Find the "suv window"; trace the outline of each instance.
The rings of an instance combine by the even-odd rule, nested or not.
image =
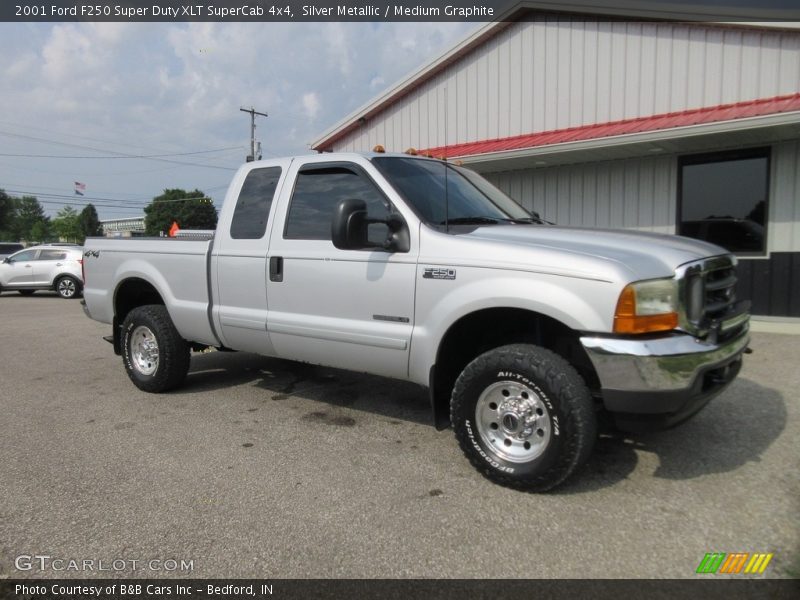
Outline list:
[[[244,182],[235,207],[230,230],[231,239],[260,239],[265,233],[270,209],[281,173],[281,167],[270,167],[251,170]]]
[[[299,171],[288,214],[284,237],[288,239],[331,240],[331,225],[335,207],[342,199],[360,199],[366,203],[368,219],[384,219],[389,215],[388,201],[376,185],[355,165],[327,164],[309,166]],[[371,234],[379,235],[378,229],[370,230]],[[370,235],[370,241],[376,241]]]
[[[13,256],[13,261],[29,261],[34,260],[36,253],[39,251],[35,249],[31,249],[17,254]]]
[[[61,260],[66,259],[67,253],[63,251],[59,250],[42,250],[39,255],[38,260]]]

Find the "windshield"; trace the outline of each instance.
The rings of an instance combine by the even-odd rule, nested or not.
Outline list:
[[[371,160],[391,184],[428,224],[435,226],[466,224],[489,224],[505,222],[538,222],[529,212],[473,171],[439,161],[400,157],[376,157]]]

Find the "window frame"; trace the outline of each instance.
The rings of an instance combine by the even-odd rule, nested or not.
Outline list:
[[[681,228],[683,221],[683,187],[684,179],[683,170],[685,166],[719,163],[756,158],[766,158],[766,175],[764,219],[764,246],[762,251],[740,251],[726,250],[735,256],[747,258],[765,258],[769,256],[769,224],[772,184],[772,146],[760,146],[749,148],[698,153],[678,156],[678,171],[675,234],[680,235]],[[697,238],[690,238],[711,243],[715,243],[709,240]]]
[[[333,245],[332,240],[328,239],[286,237],[291,213],[295,198],[296,187],[302,174],[308,172],[339,168],[349,169],[357,175],[365,177],[375,188],[387,207],[387,215],[394,213],[401,215],[382,188],[368,172],[359,164],[353,162],[341,161],[317,162],[311,162],[301,165],[296,172],[285,214],[282,235],[283,240],[289,242],[326,242]],[[375,251],[377,248],[364,248],[359,251]]]

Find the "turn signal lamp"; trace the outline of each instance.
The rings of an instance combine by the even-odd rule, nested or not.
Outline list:
[[[677,300],[677,286],[674,279],[660,279],[633,283],[626,286],[621,293],[617,303],[614,320],[614,332],[624,334],[638,334],[674,330],[678,325]]]

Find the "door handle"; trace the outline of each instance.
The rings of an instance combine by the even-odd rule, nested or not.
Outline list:
[[[26,263],[25,268],[32,268],[32,265],[31,264],[27,264]]]
[[[283,282],[283,257],[275,256],[271,256],[269,262],[269,277],[270,281],[277,282]]]
[[[64,264],[62,263],[58,262],[60,263],[56,263],[56,266],[61,266]]]

